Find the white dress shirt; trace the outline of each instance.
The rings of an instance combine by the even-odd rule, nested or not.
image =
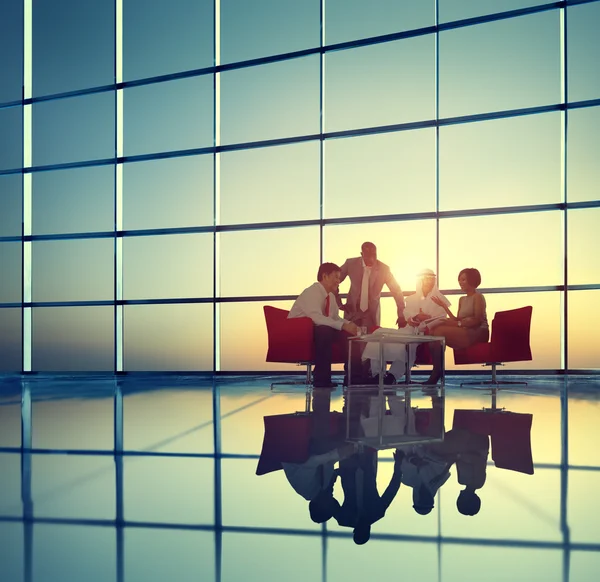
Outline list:
[[[288,315],[288,318],[310,317],[315,325],[325,325],[340,330],[347,321],[339,317],[339,309],[337,305],[336,299],[333,293],[329,293],[329,316],[324,315],[327,295],[326,290],[320,282],[316,282],[304,290],[295,301]]]
[[[327,453],[312,456],[303,464],[282,463],[282,467],[289,482],[296,492],[307,500],[312,500],[330,483],[334,473],[334,465],[339,459],[339,454],[337,448]],[[323,467],[322,474],[319,470],[320,465]]]

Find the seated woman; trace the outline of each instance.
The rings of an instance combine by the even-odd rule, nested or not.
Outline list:
[[[417,274],[416,292],[406,298],[404,313],[408,326],[399,330],[383,328],[379,328],[375,333],[387,333],[414,335],[426,333],[438,333],[432,331],[446,320],[446,312],[443,306],[448,307],[450,303],[437,287],[435,273],[429,269],[424,269]],[[385,378],[385,384],[391,384],[400,379],[405,374],[406,358],[405,345],[395,344],[385,344],[384,349],[385,361],[392,361],[391,367]],[[380,368],[379,353],[379,346],[376,342],[367,343],[362,355],[363,360],[370,359],[370,372],[373,379],[378,381],[378,376]],[[410,344],[409,349],[409,364],[411,368],[416,358],[417,344]]]
[[[467,294],[460,298],[457,316],[453,315],[447,306],[434,297],[432,301],[444,309],[449,318],[435,328],[434,335],[445,337],[446,345],[455,349],[464,349],[476,343],[487,342],[489,337],[489,327],[486,312],[486,303],[484,295],[476,291],[481,282],[480,272],[474,268],[467,268],[460,271],[457,279],[461,290]],[[441,347],[435,343],[431,343],[430,348],[432,353],[434,364],[431,374],[425,384],[436,384],[441,376]]]

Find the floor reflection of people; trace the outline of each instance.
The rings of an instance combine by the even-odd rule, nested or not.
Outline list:
[[[463,429],[453,429],[445,433],[444,442],[408,447],[402,465],[402,482],[413,488],[413,508],[418,514],[427,515],[434,507],[434,499],[437,492],[449,479],[451,466],[456,464],[458,483],[465,486],[457,500],[457,508],[460,513],[466,515],[474,515],[479,512],[481,501],[476,491],[484,485],[486,478],[486,470],[489,447],[489,437]]]
[[[400,487],[402,474],[401,465],[404,453],[400,451],[394,451],[394,470],[390,481],[383,494],[379,494],[376,481],[377,469],[377,450],[370,448],[366,448],[361,452],[353,455],[347,459],[340,462],[339,473],[344,494],[344,501],[340,508],[333,515],[340,526],[353,528],[353,538],[355,543],[359,545],[365,544],[370,538],[371,525],[383,518],[389,506],[395,497]]]

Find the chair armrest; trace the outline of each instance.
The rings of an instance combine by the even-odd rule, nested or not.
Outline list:
[[[269,326],[268,333],[268,341],[269,347],[267,355],[267,361],[278,362],[291,362],[310,361],[313,359],[314,329],[314,325],[311,319],[307,317],[284,319],[274,322]]]

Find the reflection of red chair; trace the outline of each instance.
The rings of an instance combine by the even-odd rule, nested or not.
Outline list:
[[[270,385],[272,390],[275,385],[306,385],[309,391],[312,383],[311,367],[314,362],[314,348],[313,331],[314,325],[311,319],[307,317],[294,318],[288,319],[289,311],[269,306],[264,306],[264,311],[268,336],[268,350],[266,358],[266,362],[292,363],[306,367],[306,377],[304,381],[276,382]],[[333,345],[332,363],[344,363],[343,355],[338,345]]]
[[[282,463],[288,463],[301,464],[307,461],[310,455],[310,445],[312,416],[309,412],[264,416],[264,434],[262,450],[256,471],[257,476],[282,469]],[[338,412],[330,412],[330,436],[336,436],[340,434],[343,428],[343,415]]]
[[[496,367],[504,362],[512,362],[532,360],[530,345],[530,330],[532,311],[532,307],[529,306],[511,310],[496,312],[491,327],[491,342],[475,344],[467,348],[453,351],[455,364],[481,364],[491,366],[492,379],[487,381],[462,383],[461,386],[469,384],[476,385],[489,385],[496,387],[505,384],[519,384],[526,385],[526,382],[497,381]]]
[[[532,414],[516,413],[498,410],[454,410],[453,427],[465,429],[477,434],[491,436],[492,458],[496,467],[528,474],[534,474],[531,443]]]

